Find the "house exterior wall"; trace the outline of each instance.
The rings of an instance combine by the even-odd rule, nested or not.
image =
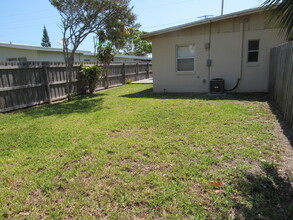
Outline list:
[[[63,53],[61,52],[41,51],[24,49],[14,48],[4,47],[0,47],[0,61],[8,61],[9,58],[26,58],[28,62],[29,61],[44,62],[64,62],[64,60]],[[83,61],[85,55],[81,54],[76,54],[75,57],[75,61],[80,62],[78,61]]]
[[[135,60],[133,59],[119,58],[120,57],[116,58],[118,57],[114,57],[113,62],[135,62]]]
[[[53,52],[41,51],[37,51],[37,60],[35,61],[43,62],[41,61],[52,62],[64,62],[64,56],[62,52]],[[83,62],[84,56],[85,55],[79,54],[75,54],[74,59],[75,62]],[[34,61],[32,60],[27,60],[30,61]]]
[[[58,51],[48,51],[33,49],[27,49],[11,47],[7,46],[8,45],[2,46],[0,44],[0,61],[4,62],[11,58],[26,58],[27,61],[44,62],[64,62],[64,58],[63,54],[62,49]],[[97,56],[93,54],[87,53],[77,52],[75,55],[75,62],[96,62],[97,60]],[[152,59],[150,58],[138,57],[130,56],[132,57],[123,56],[125,57],[114,57],[114,61],[112,62],[141,62],[142,60],[146,60],[148,61]]]
[[[29,50],[18,49],[14,48],[0,47],[0,61],[8,61],[7,59],[11,58],[15,58],[26,57],[28,61],[32,60],[36,61],[37,57],[37,51]]]
[[[83,61],[90,62],[96,62],[97,60],[97,56],[93,55],[95,56],[91,55],[84,55],[83,57]]]
[[[244,16],[241,16],[207,24],[159,35],[152,38],[153,48],[154,92],[188,92],[205,93],[209,92],[209,80],[215,78],[224,78],[226,85],[226,89],[231,89],[236,85],[237,79],[241,76],[240,83],[235,92],[268,92],[269,63],[270,49],[285,42],[285,39],[279,35],[278,30],[273,28],[265,22],[265,17],[261,12]],[[194,72],[176,72],[176,46],[195,44],[195,68]],[[248,40],[259,40],[259,52],[258,63],[247,63],[248,51]],[[207,68],[207,58],[212,60],[212,66]],[[205,43],[210,42],[210,49],[205,49]]]

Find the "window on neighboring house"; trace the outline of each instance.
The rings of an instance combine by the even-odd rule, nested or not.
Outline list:
[[[177,54],[176,59],[176,68],[178,72],[194,72],[195,67],[195,46],[193,45],[186,45],[184,46],[177,46],[176,51]]]
[[[84,62],[90,62],[90,59],[84,59]]]
[[[248,63],[254,63],[258,62],[259,54],[259,40],[249,40],[248,43]]]
[[[27,58],[25,57],[21,57],[17,59],[19,60],[17,61],[22,62],[27,62]]]
[[[17,58],[8,58],[7,61],[14,62],[18,62],[16,61],[23,62],[27,62],[27,58],[25,57],[21,57]]]
[[[13,60],[13,62],[17,61],[17,58],[8,58],[7,61],[12,62]]]

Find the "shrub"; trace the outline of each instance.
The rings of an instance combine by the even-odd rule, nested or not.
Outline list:
[[[102,73],[102,67],[100,66],[95,65],[93,66],[82,66],[81,72],[80,77],[81,75],[81,81],[82,93],[88,93],[86,92],[92,93],[94,92],[99,82],[100,77]]]

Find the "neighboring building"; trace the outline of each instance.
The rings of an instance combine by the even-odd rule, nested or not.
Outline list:
[[[221,78],[225,80],[227,90],[236,86],[239,78],[240,80],[238,86],[233,92],[268,92],[268,87],[269,73],[270,49],[285,42],[287,40],[278,33],[278,29],[267,22],[264,9],[257,8],[203,20],[182,25],[148,33],[142,36],[142,39],[151,40],[153,48],[154,92],[188,92],[205,93],[209,92],[209,83],[211,79],[217,78]]]
[[[45,62],[64,62],[63,49],[57,48],[51,48],[34,46],[24,45],[5,43],[0,43],[0,61],[17,61],[24,62],[28,61]],[[75,54],[75,62],[96,62],[96,56],[93,52],[85,51],[78,50]],[[151,61],[151,58],[147,57],[130,56],[122,55],[115,55],[113,62],[130,62],[147,61]]]

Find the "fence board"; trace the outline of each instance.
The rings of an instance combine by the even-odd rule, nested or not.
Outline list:
[[[66,69],[64,63],[54,62],[0,62],[0,112],[4,112],[36,105],[46,103],[51,103],[51,101],[55,101],[66,98]],[[124,84],[128,82],[148,78],[152,75],[152,63],[120,63],[118,64],[111,64],[109,68],[109,86],[111,87]],[[81,85],[79,79],[79,71],[80,73],[82,63],[77,62],[74,65],[72,76],[72,80],[74,84],[74,90],[76,94],[80,94],[81,90]],[[104,76],[101,76],[101,79],[97,88],[97,90],[104,88]],[[86,65],[95,65],[95,63],[86,63]]]
[[[285,119],[289,123],[292,128],[293,126],[293,103],[292,105],[293,99],[293,42],[288,43],[272,49],[270,59],[270,71],[269,90],[272,97],[282,113]]]

